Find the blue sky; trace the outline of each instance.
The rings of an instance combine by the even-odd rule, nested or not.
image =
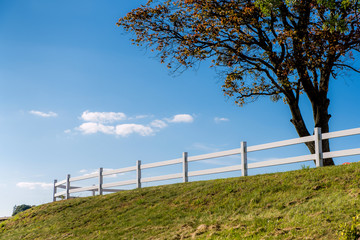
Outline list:
[[[184,150],[193,155],[237,148],[244,139],[251,145],[297,137],[296,132],[289,121],[290,114],[286,105],[282,103],[273,103],[265,98],[241,108],[237,107],[232,100],[223,96],[220,77],[204,63],[196,70],[191,70],[175,76],[170,75],[165,65],[144,49],[131,45],[129,36],[116,25],[118,18],[146,1],[107,1],[79,0],[75,1],[19,0],[10,1],[0,0],[0,191],[4,194],[0,198],[0,216],[11,215],[13,205],[26,204],[36,205],[52,201],[52,183],[54,179],[64,179],[69,172],[73,177],[92,172],[101,167],[112,169],[133,166],[137,160],[147,163],[179,158]],[[332,82],[329,95],[331,99],[330,111],[333,116],[330,122],[331,130],[338,130],[359,127],[359,75],[347,74]],[[189,166],[195,169],[203,167],[213,167],[238,163],[239,158],[227,158]],[[290,154],[291,149],[281,153],[273,152],[251,157],[250,161],[262,160]],[[303,99],[304,115],[312,129],[311,112],[307,101]],[[169,171],[160,169],[155,173],[160,175]],[[298,149],[300,154],[307,150],[301,145]],[[340,165],[344,160],[340,159],[335,162]],[[342,143],[334,149],[343,147]]]

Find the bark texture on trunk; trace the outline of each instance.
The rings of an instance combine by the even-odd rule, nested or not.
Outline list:
[[[324,94],[320,94],[320,99],[317,103],[317,104],[313,103],[313,110],[315,125],[315,127],[320,127],[323,134],[324,133],[328,133],[329,131],[329,121],[331,117],[332,116],[328,113],[328,109],[330,102],[330,100],[326,97],[326,93]],[[323,152],[329,152],[330,150],[330,144],[329,139],[327,139],[322,141],[322,148]],[[332,158],[327,158],[329,159],[324,159],[324,166],[329,166],[334,165],[334,162]]]
[[[320,105],[313,104],[314,115],[315,127],[320,127],[322,132],[325,133],[329,132],[329,127],[328,123],[331,116],[327,111],[329,103],[328,98],[325,105],[321,104]],[[311,135],[308,130],[305,123],[303,118],[299,107],[297,103],[293,102],[288,102],[291,111],[292,117],[291,122],[294,126],[297,132],[300,137],[310,136]],[[327,139],[322,141],[322,152],[330,152],[330,147],[329,140]],[[315,147],[314,142],[305,143],[309,150],[311,154],[315,154]],[[325,166],[330,166],[335,164],[332,158],[324,159],[323,164]]]

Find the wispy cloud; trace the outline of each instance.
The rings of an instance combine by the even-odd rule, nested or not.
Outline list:
[[[219,150],[218,146],[211,145],[202,143],[194,143],[191,148],[195,150],[198,150],[208,153],[220,151],[220,148]]]
[[[227,122],[230,120],[227,118],[219,117],[215,117],[214,119],[215,123]]]
[[[160,120],[155,120],[151,122],[150,125],[155,128],[161,129],[167,127],[167,125],[164,121]]]
[[[90,122],[103,123],[110,123],[124,120],[127,118],[125,114],[121,112],[96,112],[84,111],[81,117],[84,121]]]
[[[135,120],[147,118],[153,117],[153,115],[138,115],[134,117],[129,117],[128,120]]]
[[[115,132],[116,134],[117,135],[125,137],[133,133],[136,133],[142,136],[148,136],[153,134],[154,130],[150,127],[138,124],[120,124],[122,125],[117,125],[116,128]]]
[[[53,187],[53,185],[52,183],[38,182],[20,182],[16,184],[17,187],[22,188],[28,189],[32,190],[40,188],[43,189],[49,189]]]
[[[64,131],[64,133],[69,134],[72,132],[70,129],[68,129]]]
[[[59,116],[58,115],[57,113],[53,112],[49,112],[47,113],[39,111],[32,110],[30,111],[29,112],[29,113],[34,115],[46,118],[55,117]]]
[[[175,123],[190,123],[194,121],[194,119],[191,115],[187,114],[179,114],[177,115],[176,115],[169,119],[167,119],[168,122]]]

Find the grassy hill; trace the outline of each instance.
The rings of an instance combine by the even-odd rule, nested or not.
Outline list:
[[[350,165],[301,170],[282,173],[178,184],[139,189],[101,196],[73,199],[42,205],[26,211],[0,224],[0,239],[88,239],[225,239],[338,239],[337,232],[341,224],[351,222],[352,217],[360,213],[360,163],[355,163]]]

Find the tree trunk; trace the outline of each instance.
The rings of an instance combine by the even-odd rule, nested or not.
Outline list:
[[[330,152],[330,146],[329,139],[327,139],[322,141],[322,148],[323,152]],[[335,165],[333,160],[332,158],[328,158],[323,160],[323,165],[326,166],[330,166]]]
[[[315,103],[312,104],[314,117],[315,127],[320,127],[322,133],[328,133],[329,131],[329,124],[328,124],[331,117],[331,116],[328,112],[328,107],[330,103],[330,100],[326,97],[326,93],[323,93],[318,95],[323,95],[320,100],[317,104]],[[330,146],[329,139],[327,139],[322,141],[322,151],[325,152],[330,152]],[[323,161],[324,166],[329,166],[334,165],[334,162],[332,158],[327,158],[329,159],[324,159],[324,163]]]
[[[294,126],[297,132],[300,137],[310,136],[311,135],[308,130],[304,121],[299,107],[297,103],[292,101],[288,101],[292,116],[291,122]],[[313,103],[313,110],[315,106],[314,117],[315,127],[320,127],[323,134],[324,133],[329,132],[328,122],[331,116],[327,113],[328,101],[327,99],[327,104],[323,105],[322,104],[314,106]],[[329,152],[330,150],[329,140],[327,139],[322,141],[322,152]],[[313,141],[305,143],[309,150],[311,154],[315,154],[315,146]],[[329,166],[334,165],[333,158],[324,159],[323,164],[325,166]]]

